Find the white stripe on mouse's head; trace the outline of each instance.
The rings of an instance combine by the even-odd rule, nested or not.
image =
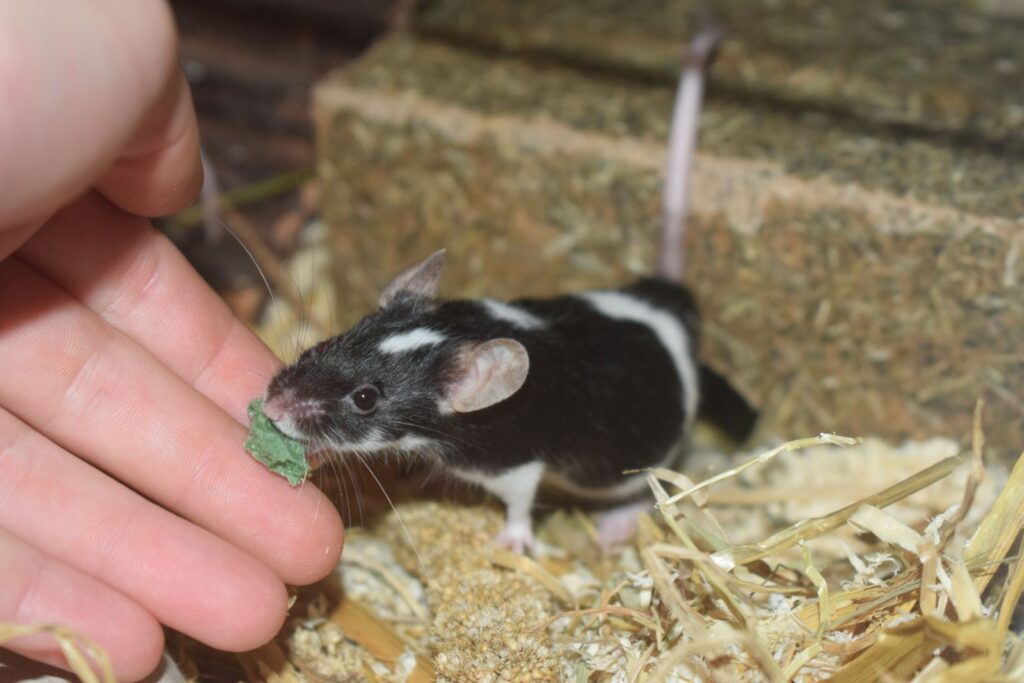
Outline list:
[[[411,330],[397,333],[386,338],[378,345],[378,349],[384,353],[395,354],[411,351],[426,346],[438,344],[444,341],[446,336],[442,333],[427,327],[417,327]]]

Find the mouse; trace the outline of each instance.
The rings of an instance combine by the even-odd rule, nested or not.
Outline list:
[[[699,361],[700,319],[693,295],[679,281],[682,244],[678,229],[668,242],[680,258],[660,259],[659,272],[621,287],[544,298],[498,299],[441,299],[438,295],[446,251],[440,250],[399,273],[380,293],[377,309],[346,332],[316,344],[271,379],[264,397],[263,412],[283,433],[333,457],[357,457],[372,468],[372,458],[386,452],[426,458],[460,480],[481,486],[505,504],[506,520],[497,544],[520,554],[534,546],[532,510],[541,485],[570,499],[593,501],[610,508],[598,523],[601,545],[608,547],[631,537],[639,510],[650,506],[651,495],[643,468],[674,466],[686,452],[688,430],[699,412],[742,442],[751,432],[758,415],[724,378]],[[689,81],[683,79],[692,101],[692,67]]]

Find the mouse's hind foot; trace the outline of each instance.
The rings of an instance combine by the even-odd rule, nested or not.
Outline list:
[[[598,540],[602,550],[606,552],[615,546],[629,542],[636,534],[639,514],[651,508],[651,501],[642,501],[629,503],[611,509],[601,514],[598,523]]]

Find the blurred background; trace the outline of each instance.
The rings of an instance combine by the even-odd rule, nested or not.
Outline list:
[[[301,189],[315,174],[316,155],[310,105],[312,86],[325,74],[352,61],[386,30],[394,15],[392,2],[369,0],[214,0],[177,0],[172,3],[180,32],[182,65],[191,86],[202,133],[204,151],[220,191],[250,190],[245,216],[280,257],[292,250],[299,231],[292,214],[302,206]],[[196,266],[242,315],[251,318],[267,291],[247,255],[232,238],[224,240],[195,229],[195,212],[184,221],[172,220],[163,223]],[[307,206],[316,201],[307,196]]]
[[[895,441],[941,435],[966,442],[976,396],[990,396],[990,445],[1006,458],[1018,454],[1024,429],[1024,192],[1024,0],[718,0],[593,0],[585,2],[429,0],[396,3],[349,0],[180,0],[173,3],[181,31],[182,62],[193,88],[207,154],[224,207],[203,227],[198,207],[161,223],[206,277],[285,360],[323,336],[340,332],[371,310],[381,287],[401,268],[444,246],[450,257],[442,291],[449,296],[519,297],[617,285],[653,269],[668,123],[685,44],[700,25],[715,21],[726,35],[709,74],[689,222],[687,283],[695,290],[704,322],[703,356],[760,409],[774,432],[789,438],[826,431],[879,435]],[[247,254],[220,225],[235,233],[260,264],[277,304]]]

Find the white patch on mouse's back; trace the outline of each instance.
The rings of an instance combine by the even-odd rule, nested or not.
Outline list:
[[[415,349],[438,344],[446,339],[445,335],[435,330],[424,327],[419,327],[408,331],[392,335],[380,342],[378,348],[382,353],[397,354],[407,352]]]
[[[490,299],[486,299],[481,302],[490,316],[495,319],[507,322],[518,328],[526,330],[538,329],[545,326],[545,321],[530,312],[511,304]]]
[[[598,312],[610,318],[638,322],[650,328],[666,350],[676,368],[682,386],[686,421],[691,421],[695,415],[698,399],[698,377],[690,346],[690,338],[682,322],[672,314],[656,307],[641,299],[621,292],[608,291],[586,293],[579,296],[591,304]]]

